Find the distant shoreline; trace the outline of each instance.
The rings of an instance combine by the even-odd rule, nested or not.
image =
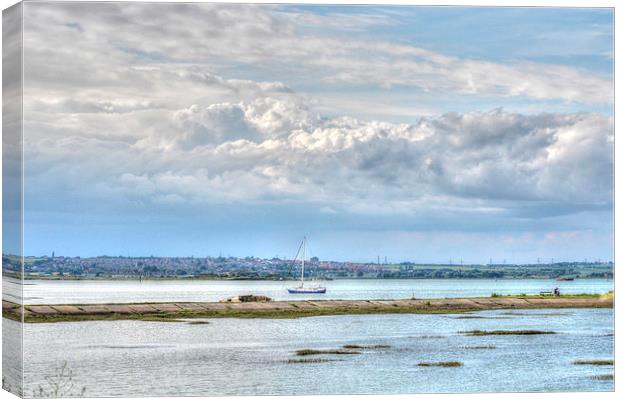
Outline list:
[[[230,317],[237,318],[294,318],[333,315],[360,314],[430,314],[463,313],[482,310],[505,309],[576,308],[613,308],[614,294],[581,294],[579,295],[545,296],[531,295],[527,296],[496,296],[489,298],[414,299],[400,300],[316,300],[282,301],[235,303],[205,302],[134,303],[118,304],[77,304],[55,305],[27,305],[23,306],[3,300],[3,317],[19,321],[23,311],[24,321],[30,323],[76,321],[115,320],[172,321],[181,319]]]
[[[3,272],[9,275],[18,276],[23,273],[25,279],[74,280],[102,280],[161,279],[179,280],[184,279],[217,280],[261,280],[265,281],[298,279],[301,275],[301,265],[290,259],[245,257],[114,257],[106,256],[90,258],[72,257],[20,257],[3,255]],[[529,264],[494,263],[484,264],[425,263],[404,262],[396,263],[380,262],[376,263],[320,260],[314,256],[305,263],[305,276],[309,278],[326,279],[429,279],[550,278],[614,278],[614,263],[596,262],[560,262]]]
[[[32,281],[36,280],[47,281],[146,281],[294,281],[298,279],[294,278],[262,278],[240,277],[200,276],[166,276],[158,277],[152,276],[139,278],[139,276],[101,276],[97,277],[93,276],[65,276],[29,275],[25,274],[23,278],[24,281]],[[518,276],[492,277],[474,277],[468,276],[466,277],[337,277],[325,279],[318,279],[318,281],[349,280],[457,280],[556,280],[556,277],[542,276],[534,276],[522,277]],[[575,277],[574,280],[612,280],[612,278],[601,277],[597,276],[587,276],[585,277]],[[13,273],[4,272],[3,276],[15,279],[20,280],[19,276]]]

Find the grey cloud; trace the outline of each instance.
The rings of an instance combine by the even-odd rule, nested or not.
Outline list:
[[[507,65],[449,57],[412,46],[300,35],[295,22],[265,6],[252,7],[196,5],[87,4],[100,12],[87,14],[84,4],[28,3],[25,97],[25,134],[29,206],[40,212],[66,212],[87,203],[110,214],[117,208],[146,213],[167,206],[182,212],[231,206],[295,211],[307,205],[312,218],[369,228],[377,220],[390,220],[386,227],[448,228],[450,224],[482,229],[499,223],[516,228],[535,228],[532,220],[608,211],[612,200],[613,119],[597,113],[521,114],[500,109],[439,115],[401,124],[354,119],[335,107],[328,119],[315,111],[322,98],[309,98],[278,81],[263,82],[229,77],[249,65],[261,69],[285,64],[296,71],[295,79],[312,80],[415,86],[425,90],[559,99],[589,102],[609,102],[610,82],[570,68],[532,64]],[[78,21],[84,32],[66,28],[66,21]]]
[[[198,4],[76,3],[27,3],[25,30],[24,126],[27,222],[30,234],[48,230],[44,246],[68,239],[66,226],[74,225],[109,238],[121,230],[142,237],[161,228],[185,241],[208,234],[236,237],[242,232],[259,235],[275,230],[288,238],[302,230],[326,231],[330,243],[361,239],[432,244],[411,232],[416,230],[473,232],[471,243],[482,247],[494,241],[497,231],[593,230],[603,241],[609,236],[613,198],[613,118],[597,113],[548,113],[522,114],[501,109],[450,113],[414,120],[411,109],[425,104],[401,103],[397,91],[376,91],[376,87],[404,86],[411,92],[484,95],[489,104],[499,97],[517,97],[533,109],[558,102],[526,101],[532,99],[611,104],[612,82],[583,70],[551,65],[515,62],[507,64],[457,58],[408,45],[351,39],[351,31],[383,20],[347,20],[345,35],[320,36],[318,30],[299,30],[302,24],[337,26],[340,16],[319,21],[279,12],[278,7]],[[297,92],[298,87],[317,92],[335,81],[334,90],[353,85],[331,101]],[[407,124],[369,120],[387,112],[397,112]],[[374,86],[361,102],[357,88]],[[475,240],[477,232],[489,232],[493,239]],[[349,117],[353,109],[368,120]]]
[[[268,70],[294,65],[299,79],[317,79],[355,84],[373,84],[385,87],[396,85],[413,86],[426,91],[507,96],[522,96],[538,99],[559,99],[575,102],[611,104],[613,94],[612,80],[588,72],[564,66],[517,62],[506,64],[452,57],[408,45],[346,39],[335,35],[329,38],[300,33],[296,16],[275,11],[272,6],[254,5],[190,4],[180,5],[160,4],[90,3],[86,4],[64,3],[28,3],[25,29],[29,50],[27,56],[30,60],[27,75],[33,80],[73,82],[79,86],[107,86],[120,79],[135,86],[122,65],[159,62],[186,64],[190,63],[207,64],[222,71],[233,65],[251,65]],[[65,27],[67,20],[81,24],[83,33]],[[148,90],[149,83],[138,80],[143,86],[135,87]],[[89,65],[105,66],[93,70]]]

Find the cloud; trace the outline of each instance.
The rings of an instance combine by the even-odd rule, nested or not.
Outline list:
[[[248,122],[255,126],[265,137],[271,138],[288,136],[292,131],[308,129],[320,123],[320,116],[311,112],[307,104],[298,98],[291,97],[284,101],[271,97],[263,97],[244,105],[245,112],[244,115]]]
[[[225,103],[221,104],[214,104],[204,108],[194,105],[187,109],[177,111],[174,115],[174,119],[183,135],[175,137],[175,141],[180,144],[184,148],[193,148],[197,146],[213,143],[219,143],[243,139],[254,140],[258,139],[257,132],[249,126],[244,117],[244,110],[238,105]]]
[[[378,12],[380,10],[374,9],[374,13],[357,12],[348,14],[347,13],[331,12],[324,14],[318,14],[306,12],[282,11],[284,10],[276,11],[284,18],[301,27],[306,27],[324,29],[332,29],[358,31],[362,31],[367,28],[372,26],[389,25],[394,24],[395,20],[386,13]]]
[[[338,82],[352,85],[367,84],[388,87],[399,85],[432,92],[560,100],[579,103],[612,104],[613,87],[612,80],[578,68],[517,60],[507,63],[454,57],[404,43],[355,39],[332,28],[330,36],[308,33],[298,24],[320,20],[333,24],[335,15],[322,16],[310,13],[305,14],[281,12],[277,7],[261,5],[185,4],[162,4],[152,5],[112,3],[86,4],[33,3],[26,5],[25,35],[29,50],[27,76],[35,83],[46,81],[49,86],[72,83],[80,86],[105,87],[120,80],[142,92],[149,91],[153,84],[125,66],[156,63],[179,64],[201,64],[221,73],[240,65],[253,67],[260,71],[284,70],[286,74],[295,68],[295,80],[305,82]],[[362,15],[355,16],[356,24],[388,19],[388,14],[382,14],[370,20]],[[82,29],[67,29],[68,24]],[[101,66],[95,70],[89,67],[94,64]],[[346,33],[348,24],[341,30]]]
[[[114,224],[143,233],[155,226],[171,226],[201,234],[205,228],[236,234],[247,227],[248,236],[261,229],[284,232],[310,225],[342,238],[350,231],[395,237],[411,237],[411,231],[573,231],[591,228],[599,238],[608,233],[613,202],[613,118],[596,112],[522,113],[500,108],[465,112],[445,112],[444,99],[455,96],[468,103],[484,97],[485,104],[494,104],[509,96],[530,108],[574,101],[576,110],[584,103],[611,104],[612,81],[581,69],[516,60],[504,63],[455,57],[397,41],[362,40],[361,30],[389,20],[387,12],[377,19],[360,16],[347,20],[342,30],[337,27],[344,16],[282,12],[282,7],[197,4],[81,3],[25,3],[24,127],[27,223],[53,227],[45,240],[53,239],[64,225],[100,226]],[[383,120],[395,114],[403,124]]]
[[[241,204],[306,203],[334,211],[368,214],[414,214],[418,212],[469,212],[509,216],[528,204],[562,204],[569,213],[609,206],[612,201],[613,123],[611,118],[591,113],[521,115],[498,109],[483,112],[453,113],[422,119],[414,124],[395,124],[377,121],[369,122],[349,117],[325,118],[308,110],[301,99],[290,102],[267,97],[248,102],[195,105],[159,116],[168,122],[134,129],[144,133],[133,140],[121,141],[111,136],[65,138],[52,144],[48,139],[31,143],[32,178],[37,179],[36,170],[46,179],[63,182],[72,190],[88,191],[94,181],[109,192],[148,202],[154,197],[199,204],[235,202]],[[71,165],[80,165],[79,175],[71,173]],[[62,175],[49,176],[62,170]]]

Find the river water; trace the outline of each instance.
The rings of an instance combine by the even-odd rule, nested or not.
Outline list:
[[[464,318],[458,315],[357,315],[327,316],[285,320],[263,319],[211,319],[209,324],[171,323],[140,321],[99,321],[25,325],[25,394],[29,396],[40,388],[47,389],[46,378],[65,363],[73,374],[74,394],[85,387],[87,396],[140,396],[298,394],[366,394],[460,392],[613,391],[613,381],[599,380],[596,376],[613,374],[613,366],[574,365],[576,359],[613,359],[613,311],[609,309],[535,309],[512,311],[498,310],[476,312],[477,318]],[[365,349],[355,355],[319,355],[335,361],[320,363],[287,363],[291,359],[300,359],[294,352],[301,348],[334,349],[346,344],[391,346],[383,349]],[[556,331],[554,335],[466,336],[460,332],[474,329],[539,329]],[[460,361],[464,366],[454,368],[420,367],[418,362]],[[15,328],[15,321],[3,320],[3,328]]]
[[[542,290],[551,290],[558,286],[562,293],[605,293],[613,288],[613,281],[604,279],[579,279],[572,281],[558,281],[551,279],[465,279],[461,280],[447,279],[405,279],[401,280],[373,279],[345,279],[323,282],[327,288],[327,294],[311,295],[289,294],[285,289],[298,283],[290,281],[234,281],[212,280],[148,280],[144,281],[92,280],[77,281],[27,280],[23,286],[24,302],[28,304],[95,303],[159,302],[216,301],[224,298],[241,294],[265,295],[276,300],[326,299],[386,299],[421,298],[488,297],[493,293],[504,294],[537,294]],[[20,295],[20,285],[17,280],[3,279],[3,298],[15,302]]]
[[[24,327],[24,394],[31,397],[39,388],[48,391],[46,379],[64,364],[73,373],[74,395],[85,387],[87,396],[151,396],[294,394],[367,394],[460,392],[613,391],[613,381],[595,378],[613,373],[613,366],[574,365],[576,359],[613,359],[613,309],[531,309],[514,311],[483,311],[471,314],[480,318],[464,318],[458,315],[338,315],[287,320],[261,319],[209,319],[209,324],[171,323],[136,321],[63,322],[46,324],[26,323]],[[285,289],[294,282],[260,281],[27,281],[23,287],[25,303],[98,303],[193,301],[215,301],[229,296],[248,293],[266,295],[276,299],[306,299],[304,295],[289,295]],[[532,294],[558,287],[565,293],[604,293],[613,288],[613,282],[602,279],[581,279],[567,282],[532,280],[338,280],[326,282],[328,294],[311,297],[324,299],[421,298],[489,296],[493,293],[510,294]],[[383,349],[365,349],[355,355],[320,355],[332,361],[320,363],[288,363],[299,348],[335,349],[347,344],[391,346]],[[465,336],[459,332],[473,330],[540,329],[558,332],[550,335]],[[18,348],[19,324],[3,318],[4,348]],[[21,294],[19,281],[3,279],[4,298],[15,301]],[[419,367],[418,362],[459,361],[464,365],[456,368]],[[5,375],[8,383],[18,381],[18,369],[7,368]]]

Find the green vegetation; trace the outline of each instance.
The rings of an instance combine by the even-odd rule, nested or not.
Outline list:
[[[489,331],[479,330],[472,330],[470,331],[461,332],[462,334],[470,336],[475,336],[498,335],[530,335],[553,334],[558,334],[554,331],[532,330],[493,330]]]
[[[342,349],[385,349],[390,348],[390,345],[383,345],[379,344],[375,345],[363,345],[350,344],[346,345],[343,345]]]
[[[529,299],[541,299],[560,298],[564,298],[568,299],[573,298],[604,298],[610,295],[613,297],[613,294],[597,294],[588,293],[572,294],[550,295],[539,295],[533,294],[529,295],[523,294],[500,294],[494,293],[490,296],[493,298],[506,298]]]
[[[600,375],[592,376],[591,378],[595,380],[608,381],[614,380],[614,375],[612,374],[606,374],[604,375]]]
[[[466,312],[470,309],[453,309],[436,307],[431,309],[418,307],[396,307],[365,306],[348,308],[340,307],[292,308],[254,309],[229,308],[225,309],[199,310],[182,310],[171,312],[149,313],[125,313],[73,314],[38,314],[30,313],[25,316],[25,322],[39,323],[52,322],[79,321],[114,320],[144,320],[153,321],[153,314],[160,321],[167,321],[163,319],[213,318],[261,318],[288,319],[329,315],[374,314],[393,314],[397,313],[420,314],[450,314]],[[3,311],[3,316],[18,321],[20,320],[19,313]]]
[[[329,362],[338,361],[338,359],[317,358],[305,358],[303,359],[291,359],[287,360],[287,363],[295,364],[302,363],[322,363]]]
[[[296,356],[304,356],[324,354],[347,355],[352,355],[359,354],[362,352],[349,350],[331,349],[326,350],[310,349],[302,349],[296,351]]]
[[[21,320],[21,314],[18,309],[16,312],[10,312],[3,309],[2,313],[2,317],[11,320],[20,322]]]
[[[577,360],[573,362],[573,364],[578,365],[596,365],[600,366],[609,365],[614,365],[614,360],[612,359],[603,359],[601,360]]]
[[[459,367],[463,366],[463,363],[458,361],[447,361],[445,362],[422,362],[417,364],[418,366],[425,367]]]
[[[264,259],[250,256],[242,257],[144,257],[102,256],[83,258],[76,257],[18,256],[3,253],[3,268],[5,275],[19,276],[23,266],[26,279],[107,279],[114,280],[147,278],[152,279],[210,279],[266,280],[295,279],[290,273],[291,261],[276,258]],[[557,262],[549,264],[467,264],[459,265],[404,262],[393,264],[331,262],[335,267],[331,271],[321,268],[320,259],[314,258],[305,263],[309,274],[330,278],[429,279],[516,279],[545,278],[553,279],[566,277],[577,278],[614,278],[614,265],[610,262]]]
[[[98,304],[94,307],[88,304],[54,305],[26,305],[24,319],[31,323],[48,322],[109,320],[171,321],[177,319],[246,318],[272,318],[283,319],[332,315],[395,314],[464,314],[483,310],[500,309],[535,309],[568,307],[597,308],[611,308],[613,304],[612,297],[580,295],[580,300],[571,300],[563,303],[561,298],[554,297],[553,300],[515,304],[510,301],[503,303],[501,299],[493,300],[486,298],[478,298],[475,302],[454,300],[436,300],[388,301],[378,304],[364,300],[338,302],[334,303],[328,300],[306,301],[274,301],[257,307],[231,303],[224,305],[220,304],[200,303],[189,309],[181,303],[169,307],[172,310],[156,310],[164,305],[174,305],[170,304],[128,303],[120,307],[113,304]],[[21,317],[21,306],[3,300],[3,317],[18,321]],[[465,318],[492,317],[470,314],[461,316]],[[65,313],[60,306],[72,306],[71,313]],[[425,338],[437,338],[435,335]]]

